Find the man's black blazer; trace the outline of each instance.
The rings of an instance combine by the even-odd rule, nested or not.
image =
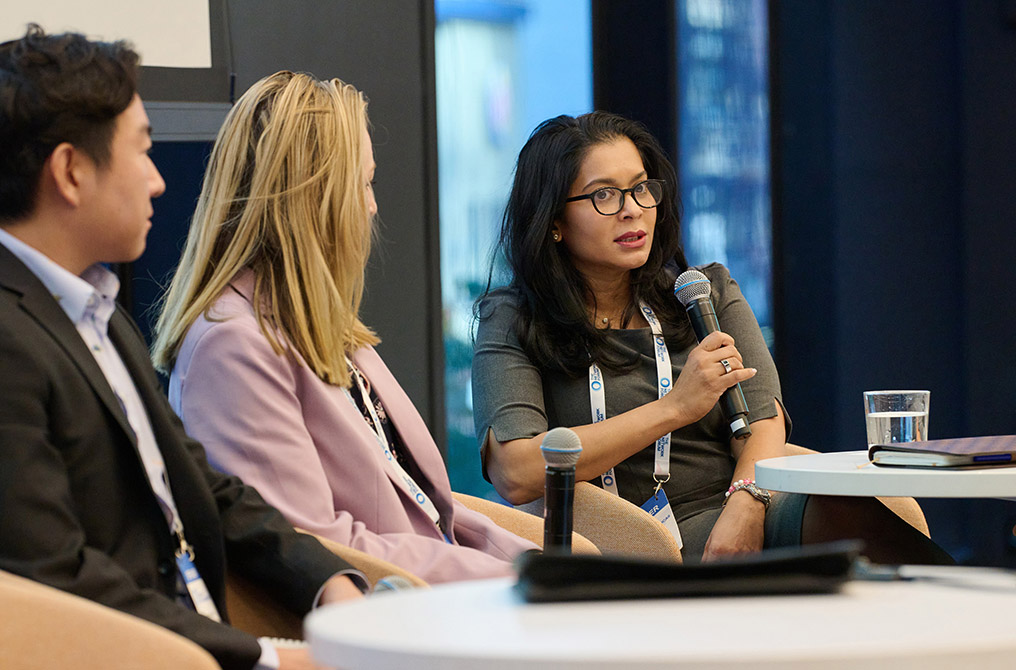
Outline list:
[[[261,651],[254,637],[213,621],[176,603],[175,543],[144,470],[130,426],[114,394],[70,319],[34,274],[0,244],[0,568],[144,618],[186,636],[211,652],[225,668],[252,668]],[[225,615],[224,576],[226,567],[262,585],[298,614],[307,613],[320,586],[333,574],[350,566],[308,536],[298,533],[251,488],[210,468],[201,445],[188,438],[163,394],[139,330],[119,307],[109,323],[109,335],[131,374],[146,407],[188,540],[195,548],[197,566],[221,613]]]

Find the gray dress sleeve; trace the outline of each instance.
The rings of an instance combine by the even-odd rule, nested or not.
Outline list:
[[[749,422],[776,416],[776,403],[782,404],[781,390],[778,373],[754,314],[744,297],[737,283],[730,275],[728,270],[721,264],[713,263],[700,268],[711,280],[713,299],[721,329],[731,335],[746,367],[755,367],[758,371],[755,377],[741,384],[749,412]],[[783,407],[787,436],[789,440],[791,426],[789,415]]]
[[[484,465],[487,459],[484,452],[488,430],[493,430],[494,438],[501,442],[536,436],[548,429],[548,421],[544,403],[543,378],[541,372],[525,353],[515,334],[515,323],[518,315],[516,306],[510,294],[503,290],[493,293],[481,303],[472,364],[472,390],[474,425]]]

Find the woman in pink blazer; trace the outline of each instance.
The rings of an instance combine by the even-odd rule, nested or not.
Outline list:
[[[358,318],[376,206],[371,183],[375,169],[363,95],[339,80],[319,81],[308,75],[281,72],[257,82],[234,106],[217,138],[181,262],[169,288],[158,324],[153,356],[157,366],[171,373],[169,397],[190,435],[204,443],[212,464],[254,486],[295,525],[387,560],[431,582],[509,575],[513,558],[534,546],[453,500],[441,455],[419,413],[373,348],[379,339]]]

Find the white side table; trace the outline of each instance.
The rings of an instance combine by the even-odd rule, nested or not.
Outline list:
[[[1016,601],[1016,577],[982,568],[936,568],[953,577],[974,581],[973,585],[927,582],[851,582],[841,593],[829,595],[664,599],[545,604],[528,604],[520,600],[508,579],[469,582],[388,594],[322,608],[309,615],[304,626],[317,661],[351,670],[598,670],[679,668],[728,670],[739,666],[764,670],[788,669],[941,670],[960,668],[1012,668],[1016,650],[1016,629],[1011,612]]]
[[[766,459],[755,463],[755,477],[759,486],[771,490],[808,494],[854,496],[899,496],[949,498],[1016,498],[1016,467],[1002,467],[978,469],[942,469],[894,468],[874,466],[869,462],[866,450],[856,451],[807,454]]]

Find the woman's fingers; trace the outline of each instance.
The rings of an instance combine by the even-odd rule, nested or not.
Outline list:
[[[712,352],[720,349],[725,346],[734,346],[734,338],[728,334],[721,331],[716,331],[706,336],[700,343],[699,347],[706,351]]]
[[[733,345],[728,345],[709,353],[714,358],[719,357],[715,363],[719,380],[725,390],[752,377],[757,373],[757,369],[745,367],[739,352]]]
[[[751,378],[758,372],[754,369],[744,367],[741,361],[735,358],[729,358],[707,364],[706,383],[719,393],[739,383]],[[722,365],[725,361],[726,366]]]
[[[713,332],[690,352],[684,368],[675,383],[674,390],[680,391],[672,401],[683,406],[683,411],[691,421],[699,420],[714,406],[722,393],[732,386],[752,378],[756,373],[756,369],[746,368],[731,336],[722,332]]]
[[[708,336],[698,345],[697,349],[700,349],[703,353],[708,356],[708,360],[713,360],[718,363],[724,359],[732,363],[736,360],[738,365],[741,365],[743,361],[740,353],[736,347],[733,338],[729,335],[720,331],[716,331]]]
[[[736,384],[743,382],[753,377],[757,374],[757,370],[753,368],[741,368],[728,374],[724,374],[721,378],[722,382],[725,384],[725,388],[729,388]]]
[[[698,377],[713,394],[718,395],[727,389],[754,376],[757,371],[752,368],[746,368],[739,352],[734,345],[733,337],[718,331],[705,338],[696,349],[691,352],[686,367],[691,368],[692,376]]]
[[[757,373],[757,369],[745,367],[740,357],[730,356],[721,359],[716,363],[720,377],[720,381],[725,385],[724,388],[728,388],[736,384],[751,378]]]

